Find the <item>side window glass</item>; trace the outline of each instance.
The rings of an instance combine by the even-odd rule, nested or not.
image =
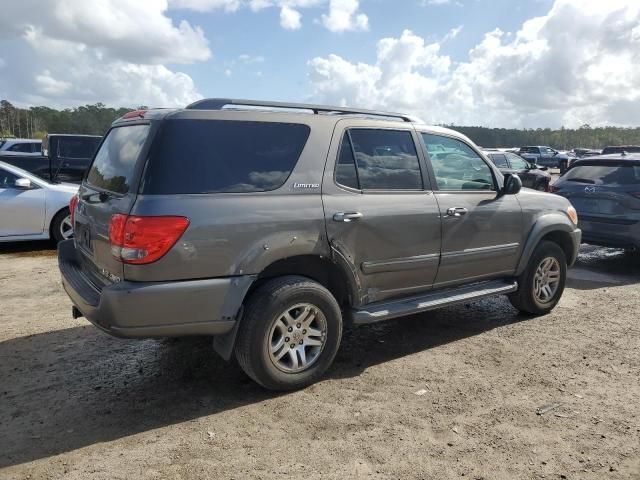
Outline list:
[[[438,188],[442,190],[495,190],[493,176],[490,168],[477,153],[462,141],[452,138],[433,134],[423,133],[422,136],[429,152],[429,156],[435,175]],[[444,150],[442,153],[431,153],[434,149],[433,145],[441,145]]]
[[[31,153],[31,145],[28,143],[18,143],[11,146],[8,150],[8,151],[24,153]]]
[[[513,169],[515,169],[522,170],[527,169],[528,165],[526,161],[520,157],[516,155],[509,155],[509,160]]]
[[[360,189],[355,161],[348,133],[345,131],[341,144],[339,156],[335,174],[336,182],[341,185],[356,189]]]
[[[364,190],[421,190],[423,186],[417,151],[410,131],[370,129],[354,129],[349,131],[355,157],[360,188]]]
[[[493,162],[496,166],[504,168],[508,168],[508,165],[506,157],[504,154],[491,154],[490,157],[493,161]]]
[[[18,178],[16,175],[3,169],[0,169],[0,189],[11,188],[15,188],[15,182]]]

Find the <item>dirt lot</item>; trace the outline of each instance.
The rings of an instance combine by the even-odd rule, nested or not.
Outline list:
[[[336,363],[324,381],[303,391],[278,396],[264,391],[248,380],[236,366],[226,364],[212,353],[208,339],[125,341],[106,336],[81,319],[71,320],[70,304],[60,286],[54,251],[41,244],[0,246],[0,478],[141,479],[172,478],[435,478],[509,479],[520,478],[619,479],[640,478],[640,257],[613,250],[585,248],[559,307],[549,316],[531,319],[521,318],[503,297],[347,332]],[[539,406],[561,404],[543,415],[535,414]]]

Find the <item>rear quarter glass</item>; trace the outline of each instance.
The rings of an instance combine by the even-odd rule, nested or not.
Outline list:
[[[143,194],[191,194],[257,192],[274,190],[282,186],[295,167],[310,134],[310,128],[304,124],[246,121],[169,119],[164,121],[151,148],[149,160],[141,188]]]
[[[127,194],[133,189],[132,183],[140,153],[148,135],[150,126],[145,124],[128,126],[116,127],[110,130],[95,157],[87,176],[87,182],[90,186],[118,194]]]

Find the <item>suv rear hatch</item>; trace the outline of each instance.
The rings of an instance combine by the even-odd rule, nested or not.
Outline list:
[[[109,131],[99,149],[83,183],[80,188],[74,218],[74,236],[82,271],[99,291],[104,285],[120,281],[123,277],[123,263],[112,254],[109,232],[112,215],[129,213],[135,201],[140,174],[144,166],[145,153],[148,147],[152,127],[150,122],[115,126]]]

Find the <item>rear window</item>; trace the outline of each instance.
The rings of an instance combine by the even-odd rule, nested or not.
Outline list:
[[[109,132],[105,140],[97,153],[87,176],[87,183],[100,189],[124,195],[130,191],[136,164],[149,130],[149,125],[134,125],[114,128]]]
[[[573,182],[600,185],[629,185],[640,184],[640,165],[583,165],[570,168],[563,177],[563,180]]]
[[[602,152],[603,155],[612,154],[617,154],[625,152],[632,153],[636,153],[640,152],[640,146],[613,146],[611,147],[605,147]]]
[[[309,126],[301,124],[210,120],[182,120],[165,120],[153,146],[142,190],[145,194],[190,194],[256,192],[275,190],[284,184],[298,161],[310,133]]]
[[[70,138],[61,137],[58,141],[58,158],[77,159],[91,159],[95,152],[101,139],[98,137],[86,137]]]

